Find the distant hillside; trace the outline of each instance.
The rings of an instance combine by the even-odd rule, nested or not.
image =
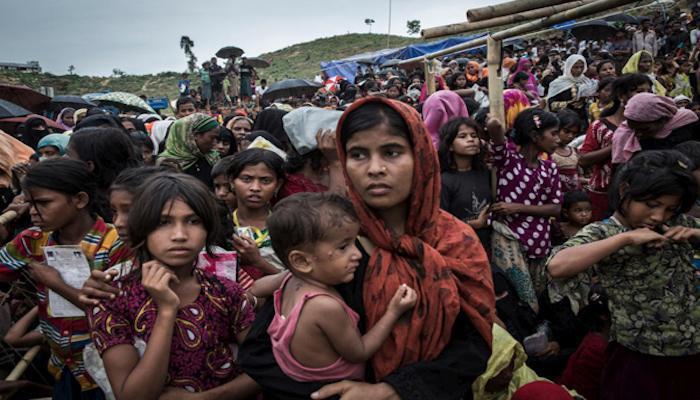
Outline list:
[[[272,67],[258,71],[260,75],[272,82],[288,78],[312,78],[320,72],[320,61],[336,60],[357,54],[386,48],[387,35],[373,34],[348,34],[319,39],[309,42],[298,44],[269,53],[263,54],[259,57],[272,61]],[[26,85],[35,89],[45,86],[54,88],[55,94],[83,94],[108,90],[129,92],[139,95],[144,94],[150,97],[166,96],[172,99],[177,97],[177,82],[180,78],[180,72],[164,72],[154,75],[127,75],[120,77],[94,77],[74,75],[64,75],[0,72],[0,82]],[[396,36],[390,36],[390,47],[401,47],[421,41],[420,39]],[[200,86],[199,78],[191,75],[192,87]]]

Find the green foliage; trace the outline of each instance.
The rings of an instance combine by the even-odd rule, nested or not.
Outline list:
[[[421,22],[418,20],[408,20],[406,24],[407,28],[407,33],[410,34],[416,34],[420,33],[421,27]]]

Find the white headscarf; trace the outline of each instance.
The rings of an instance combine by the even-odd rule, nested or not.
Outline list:
[[[586,59],[580,55],[576,54],[568,57],[565,62],[564,71],[564,75],[557,78],[550,84],[548,94],[548,99],[552,98],[557,95],[571,89],[573,87],[577,87],[577,98],[593,95],[597,90],[597,82],[585,76],[587,65]],[[571,71],[574,65],[580,61],[583,63],[583,72],[578,77],[574,77]]]

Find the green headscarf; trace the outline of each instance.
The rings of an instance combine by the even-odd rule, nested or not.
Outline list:
[[[201,158],[205,158],[209,164],[213,166],[220,158],[219,153],[214,150],[205,155],[199,149],[195,141],[195,134],[203,133],[213,129],[219,127],[218,123],[213,117],[200,113],[195,113],[176,121],[170,126],[167,140],[165,145],[166,149],[159,158],[177,163],[183,171],[195,164]]]

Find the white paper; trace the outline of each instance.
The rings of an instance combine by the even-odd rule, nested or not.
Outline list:
[[[82,250],[79,246],[48,246],[44,248],[44,253],[46,264],[58,271],[65,283],[74,288],[78,289],[82,288],[83,284],[90,276],[90,266]],[[49,316],[58,318],[65,317],[80,317],[85,316],[84,310],[78,307],[52,290],[49,290],[48,298],[49,306]]]

